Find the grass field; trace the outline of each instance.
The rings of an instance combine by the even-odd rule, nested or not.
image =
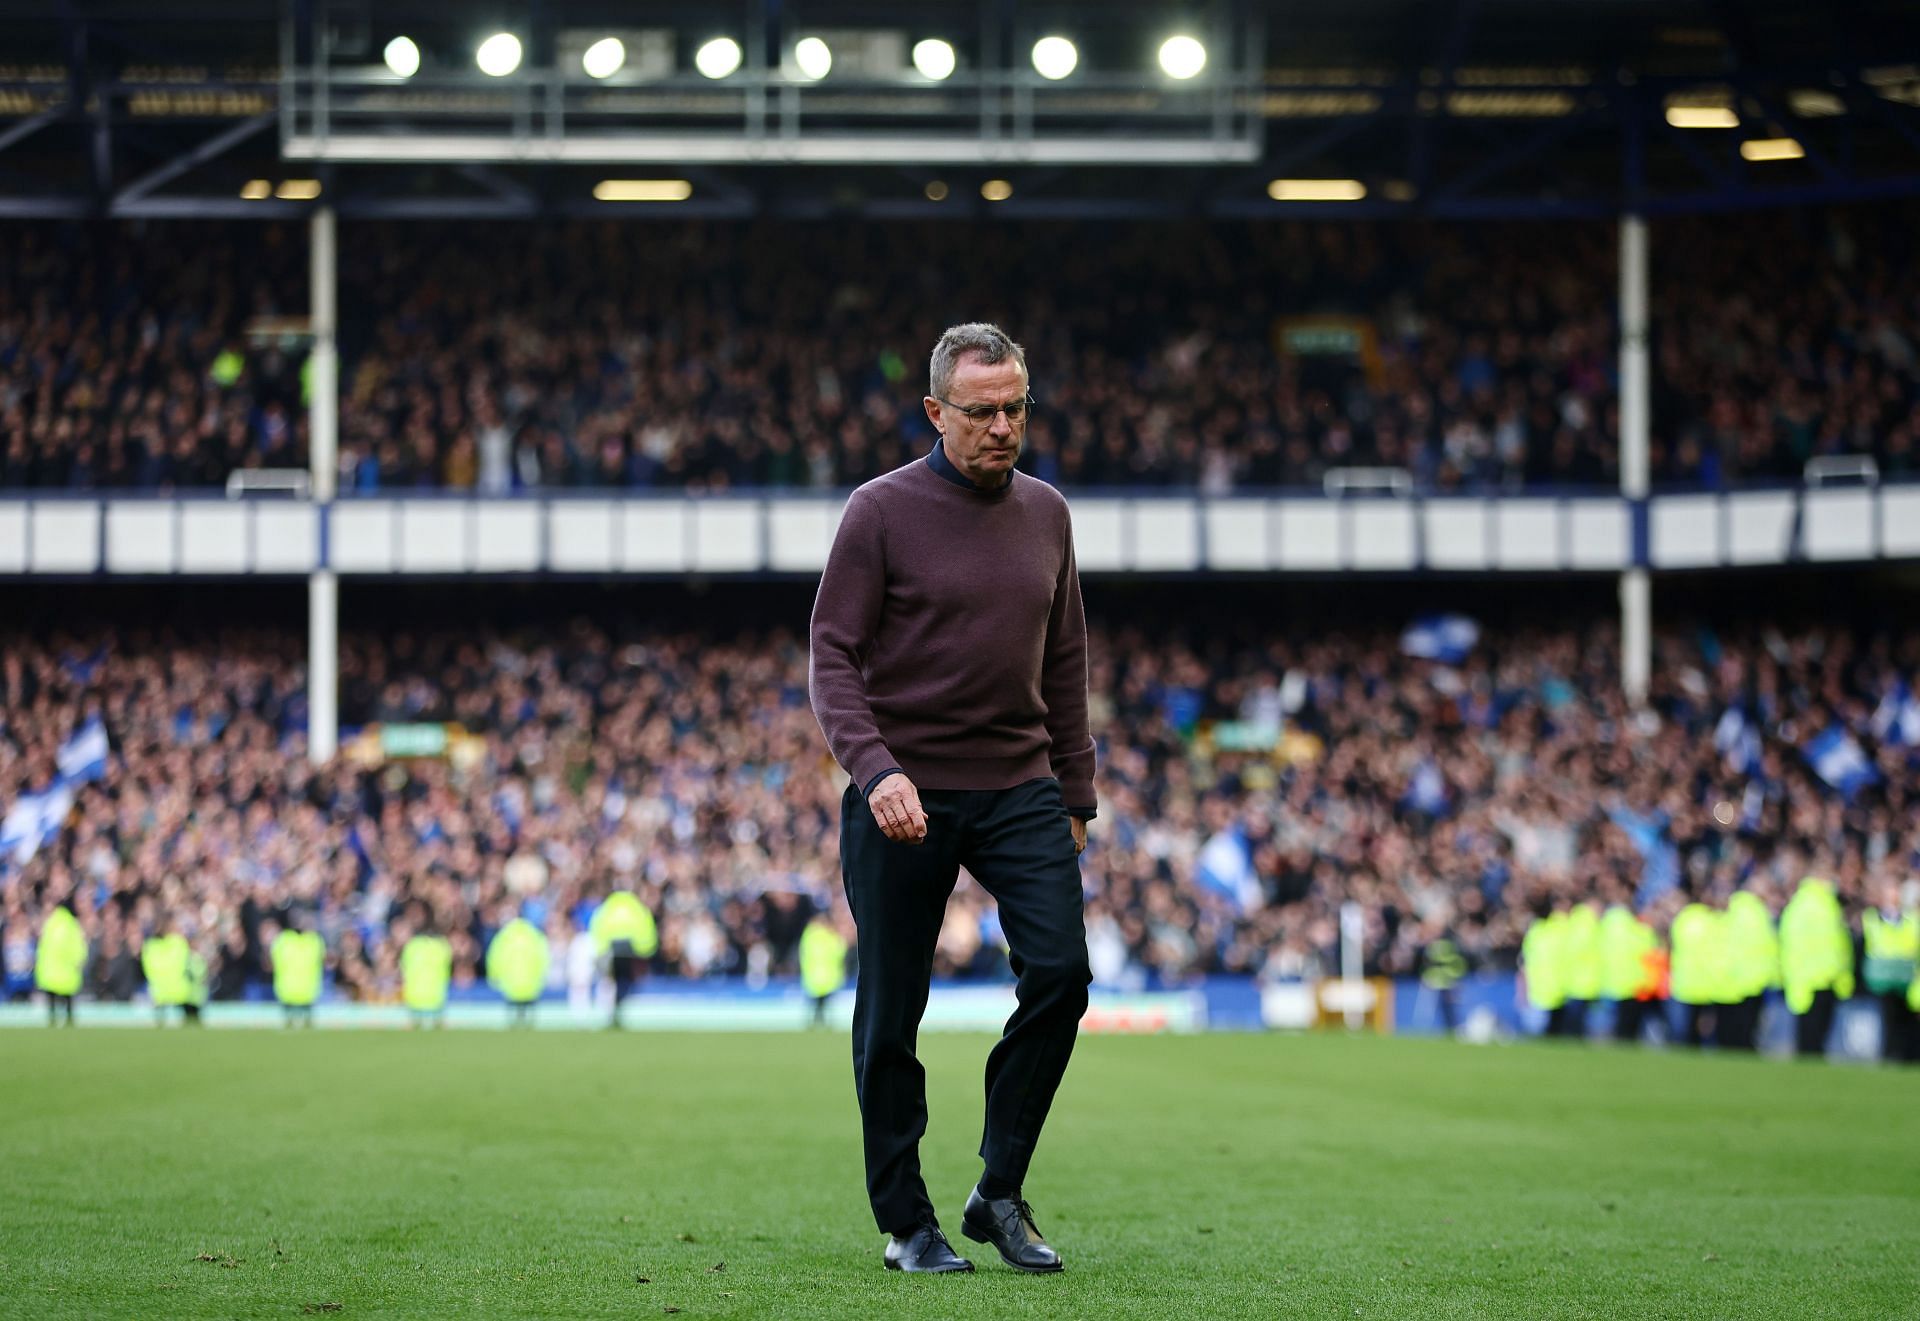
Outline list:
[[[1069,1268],[1061,1277],[1016,1276],[984,1252],[977,1275],[911,1279],[884,1272],[863,1197],[846,1043],[838,1036],[103,1031],[0,1033],[0,1313],[12,1317],[574,1316],[803,1317],[1249,1316],[1382,1317],[1880,1317],[1920,1315],[1920,1073],[1549,1046],[1477,1048],[1433,1041],[1255,1036],[1083,1040],[1026,1191]],[[933,1115],[925,1165],[950,1229],[976,1168],[983,1037],[938,1035],[925,1041]]]

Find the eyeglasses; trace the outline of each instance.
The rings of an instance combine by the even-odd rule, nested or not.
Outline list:
[[[936,400],[964,416],[970,425],[976,428],[989,426],[997,413],[1004,413],[1010,425],[1018,427],[1026,421],[1035,403],[1033,396],[1029,394],[1021,398],[1002,405],[983,403],[967,406],[961,406],[935,395]]]

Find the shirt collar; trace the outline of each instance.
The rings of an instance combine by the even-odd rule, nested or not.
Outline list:
[[[1007,482],[996,488],[981,486],[963,474],[945,453],[943,439],[937,439],[935,445],[928,455],[926,461],[933,471],[949,482],[971,491],[984,495],[1000,495],[1012,487],[1012,476],[1010,472]]]

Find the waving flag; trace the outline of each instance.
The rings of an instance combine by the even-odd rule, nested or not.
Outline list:
[[[1246,839],[1238,828],[1228,828],[1213,835],[1202,849],[1197,859],[1195,876],[1201,886],[1231,903],[1237,911],[1244,912],[1261,900],[1261,889]]]
[[[1752,775],[1760,769],[1762,754],[1762,743],[1759,731],[1739,707],[1729,707],[1723,713],[1715,728],[1714,742],[1729,772]]]
[[[73,804],[75,787],[101,778],[106,772],[110,745],[104,725],[97,716],[90,719],[63,744],[56,753],[58,776],[52,785],[37,793],[22,794],[10,807],[0,825],[0,863],[8,859],[24,866],[40,849],[57,837]]]
[[[56,838],[73,803],[73,790],[65,783],[56,783],[53,787],[38,794],[26,794],[17,799],[0,824],[0,861],[9,858],[15,863],[23,865],[31,860],[39,849]]]
[[[1401,635],[1402,653],[1418,658],[1436,660],[1449,665],[1458,665],[1466,660],[1480,637],[1480,626],[1473,618],[1460,614],[1441,614],[1417,617]]]
[[[96,716],[89,720],[59,748],[57,758],[60,780],[68,784],[92,782],[105,776],[110,748],[107,734],[100,717]]]
[[[1895,681],[1882,697],[1871,718],[1871,726],[1876,736],[1884,742],[1899,744],[1909,747],[1920,746],[1920,702],[1905,681]]]
[[[1857,741],[1841,725],[1833,724],[1809,740],[1802,748],[1806,759],[1818,775],[1830,785],[1851,799],[1862,788],[1877,782],[1879,778]]]

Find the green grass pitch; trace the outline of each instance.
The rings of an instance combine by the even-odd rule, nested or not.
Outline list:
[[[1435,1041],[1254,1035],[1082,1040],[1027,1188],[1042,1228],[1068,1259],[1064,1276],[1020,1277],[980,1250],[977,1275],[913,1279],[885,1272],[863,1198],[847,1045],[840,1035],[95,1031],[0,1034],[0,1314],[10,1317],[587,1316],[779,1317],[1880,1317],[1920,1315],[1920,1073],[1534,1044],[1485,1049]],[[986,1037],[942,1034],[923,1041],[933,1099],[926,1172],[950,1231],[974,1175]]]

